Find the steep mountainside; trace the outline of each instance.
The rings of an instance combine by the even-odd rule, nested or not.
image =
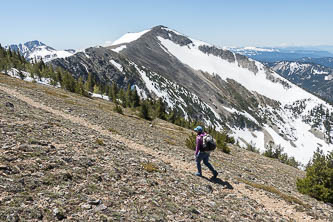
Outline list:
[[[271,68],[282,76],[301,87],[322,97],[328,100],[333,102],[333,69],[320,65],[312,63],[300,62],[296,62],[280,61],[282,62],[272,63],[268,65],[272,67]]]
[[[46,45],[43,43],[39,41],[35,40],[36,41],[30,41],[23,44],[21,44],[15,45],[15,44],[7,46],[6,48],[10,48],[11,50],[18,51],[29,61],[31,61],[43,59],[44,62],[47,62],[57,58],[64,58],[73,55],[75,51],[73,50],[57,50],[51,47]]]
[[[230,155],[216,150],[211,156],[211,161],[219,172],[219,179],[213,180],[194,176],[195,166],[193,151],[185,148],[184,139],[192,132],[161,120],[148,121],[138,118],[131,109],[124,110],[124,115],[113,112],[114,104],[100,99],[90,99],[58,89],[16,79],[0,74],[0,221],[55,221],[59,220],[72,221],[298,221],[333,221],[333,207],[297,192],[295,184],[297,177],[304,177],[304,172],[257,154],[232,146]],[[210,173],[204,170],[204,176],[210,177]]]
[[[151,97],[161,97],[167,102],[168,106],[179,110],[186,118],[199,119],[218,128],[228,128],[238,140],[241,146],[252,145],[263,150],[268,146],[282,146],[287,153],[303,163],[307,163],[314,151],[318,147],[326,151],[332,149],[332,132],[330,126],[333,121],[333,108],[325,102],[293,84],[262,64],[245,56],[226,50],[221,49],[207,43],[193,39],[163,26],[158,26],[151,29],[138,33],[127,34],[118,40],[109,49],[99,48],[87,49],[84,53],[63,59],[52,60],[52,65],[61,66],[78,75],[86,76],[88,72],[92,72],[100,79],[107,79],[111,81],[123,78],[125,84],[129,83],[136,86],[142,96]]]

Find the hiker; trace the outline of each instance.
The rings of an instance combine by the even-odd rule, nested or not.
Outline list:
[[[194,175],[198,176],[202,176],[201,163],[202,160],[205,165],[206,165],[213,174],[213,175],[212,179],[216,179],[218,173],[209,162],[210,151],[202,151],[203,149],[203,138],[206,134],[201,126],[198,126],[193,130],[197,132],[196,142],[195,161],[196,159],[197,168],[198,172]]]

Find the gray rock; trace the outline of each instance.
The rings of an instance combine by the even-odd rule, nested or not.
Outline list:
[[[82,207],[80,208],[86,209],[90,209],[93,207],[89,204],[84,204],[80,206]]]
[[[103,205],[105,204],[101,204],[97,206],[96,206],[94,210],[95,212],[102,211],[108,208],[106,207],[108,206]]]
[[[97,200],[90,200],[88,203],[91,205],[98,205],[102,203],[103,202],[99,199],[95,199]]]
[[[58,220],[62,220],[66,218],[65,214],[64,214],[63,210],[59,209],[60,208],[55,208],[53,211],[54,215]]]
[[[5,105],[6,107],[10,108],[14,108],[14,104],[10,102],[6,102]]]

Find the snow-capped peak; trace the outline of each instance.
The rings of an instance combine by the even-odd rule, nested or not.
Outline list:
[[[76,51],[71,49],[69,50],[57,50],[51,47],[46,45],[38,40],[33,40],[35,41],[30,41],[23,44],[14,44],[7,46],[6,47],[6,48],[10,48],[11,50],[18,51],[29,61],[41,60],[41,58],[44,62],[48,62],[54,59],[59,58],[64,58],[70,56],[72,56],[75,52]]]

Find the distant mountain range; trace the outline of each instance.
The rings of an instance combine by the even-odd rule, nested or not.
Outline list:
[[[73,55],[76,51],[72,49],[66,50],[57,50],[39,41],[35,40],[36,41],[30,41],[23,44],[14,44],[4,47],[15,51],[19,51],[28,61],[41,60],[41,59],[45,62],[47,62],[57,58],[64,58]]]
[[[328,51],[312,49],[297,47],[279,48],[253,47],[230,47],[226,48],[232,51],[249,57],[256,60],[263,62],[271,62],[284,61],[288,60],[289,61],[293,61],[301,59],[308,57],[308,58],[317,59],[324,57],[333,57],[333,53]]]
[[[327,57],[317,58],[306,57],[296,60],[300,62],[305,62],[318,64],[331,68],[333,68],[333,57]]]

